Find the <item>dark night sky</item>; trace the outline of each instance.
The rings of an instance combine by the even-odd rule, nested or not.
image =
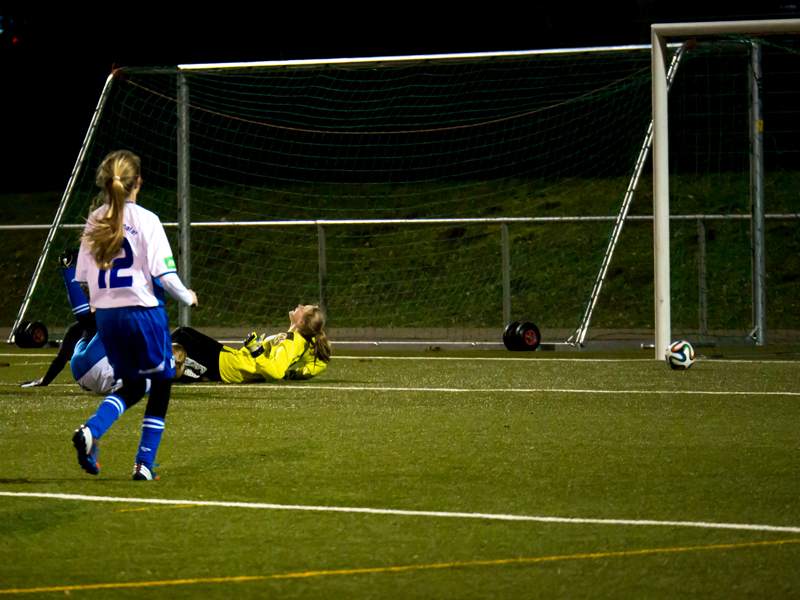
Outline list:
[[[528,3],[522,8],[482,4],[483,10],[468,12],[461,6],[455,14],[438,16],[443,11],[415,7],[376,9],[363,13],[343,6],[327,13],[315,13],[311,6],[297,4],[297,10],[239,6],[236,2],[217,3],[215,9],[163,9],[164,5],[124,3],[108,8],[111,3],[90,7],[51,9],[25,2],[0,3],[3,32],[0,36],[2,174],[0,192],[58,191],[65,186],[107,75],[115,66],[168,66],[185,63],[469,52],[648,43],[650,23],[798,17],[797,3],[781,0],[718,8],[719,3],[646,1]]]

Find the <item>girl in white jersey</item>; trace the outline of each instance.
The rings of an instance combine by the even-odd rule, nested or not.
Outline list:
[[[151,388],[142,426],[142,436],[133,471],[133,480],[151,480],[156,477],[152,469],[163,430],[175,368],[167,316],[164,307],[165,289],[174,297],[186,305],[197,305],[197,298],[194,292],[185,288],[178,276],[169,243],[159,217],[136,204],[141,183],[139,157],[128,151],[117,151],[108,155],[98,168],[96,183],[102,191],[97,199],[104,203],[90,214],[82,239],[77,262],[75,281],[88,284],[90,305],[95,311],[98,333],[117,378],[123,382],[121,388],[104,398],[97,412],[72,435],[80,466],[89,474],[99,474],[97,441],[123,412],[138,402],[145,394],[145,379],[151,379]]]

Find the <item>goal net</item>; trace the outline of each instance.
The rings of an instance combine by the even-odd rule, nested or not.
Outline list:
[[[96,192],[94,171],[107,152],[126,147],[142,156],[144,184],[139,201],[164,221],[176,257],[187,242],[179,269],[200,298],[200,307],[180,316],[175,302],[167,302],[172,325],[183,319],[220,337],[287,326],[287,311],[302,302],[323,305],[333,341],[498,342],[508,321],[536,322],[545,341],[575,340],[575,331],[591,327],[587,339],[653,339],[653,187],[646,151],[651,114],[651,56],[650,46],[470,55],[200,66],[163,69],[121,69],[108,82],[18,320],[41,320],[58,335],[72,319],[55,258],[64,248],[77,246],[81,228]],[[748,75],[720,69],[731,57],[702,45],[684,54],[670,99],[671,118],[683,128],[684,151],[672,146],[677,196],[700,204],[673,205],[672,215],[747,213],[747,169],[740,167],[747,154]],[[736,255],[727,245],[743,242],[726,229],[748,230],[749,222],[705,221],[706,336],[725,335],[744,340],[749,333],[747,284],[728,284],[725,294],[741,293],[743,300],[729,300],[714,287],[731,275],[726,261],[735,261],[742,277],[750,273],[749,245]],[[698,249],[694,243],[673,245],[683,253],[674,263],[674,324],[692,340],[699,336]],[[789,124],[796,115],[790,102],[781,102],[786,118],[767,120],[765,150],[783,161],[766,163],[791,187],[797,144]],[[782,329],[799,329],[788,305],[767,300],[769,320],[780,309]],[[785,187],[781,203],[766,212],[797,213],[797,195]],[[697,218],[674,223],[671,236],[680,241],[698,228]],[[793,241],[796,221],[768,221],[768,226],[788,231]],[[180,128],[188,134],[181,167]],[[775,291],[788,301],[793,283]],[[785,62],[797,55],[774,46]],[[179,208],[192,225],[180,228]],[[763,97],[767,108],[772,89],[765,83]],[[738,302],[739,310],[733,318],[729,307]],[[718,108],[723,99],[736,108]]]
[[[108,85],[57,227],[45,250],[49,252],[24,313],[58,330],[72,319],[54,259],[63,248],[75,245],[96,190],[93,184],[94,171],[106,152],[128,148],[142,156],[144,184],[139,201],[160,216],[178,253],[178,180],[179,77],[186,80],[188,111],[191,287],[199,293],[200,307],[191,311],[191,325],[202,328],[284,328],[287,311],[299,302],[324,303],[333,340],[499,340],[506,321],[534,321],[551,338],[565,339],[576,326],[589,296],[616,212],[628,186],[649,122],[650,64],[648,47],[607,50],[253,65],[227,68],[122,69]],[[178,320],[174,302],[169,307],[172,324]]]

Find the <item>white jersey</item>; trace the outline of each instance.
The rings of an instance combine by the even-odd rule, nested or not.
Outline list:
[[[132,202],[126,202],[123,214],[123,228],[124,238],[121,250],[113,262],[113,268],[107,271],[100,269],[89,252],[86,242],[82,242],[76,266],[75,281],[88,284],[90,292],[90,303],[93,308],[110,308],[130,306],[156,307],[165,303],[163,289],[157,279],[168,273],[176,273],[175,264],[170,246],[163,227],[158,217],[152,212]],[[92,213],[89,220],[90,225],[96,218],[102,217],[108,209],[108,205],[104,205]]]
[[[116,379],[113,368],[109,363],[107,357],[104,356],[81,377],[76,379],[77,383],[82,389],[102,395],[106,395],[113,392],[121,386],[121,380]]]
[[[105,349],[99,335],[95,335],[89,342],[84,337],[76,344],[70,362],[70,369],[75,380],[82,389],[103,395],[111,394],[122,384],[116,377],[113,369],[108,360]]]

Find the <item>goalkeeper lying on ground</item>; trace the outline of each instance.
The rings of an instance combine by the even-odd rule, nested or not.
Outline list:
[[[315,305],[300,305],[289,313],[290,325],[289,331],[268,337],[262,335],[259,339],[254,332],[245,340],[245,346],[239,350],[234,350],[191,328],[177,328],[172,335],[172,341],[185,349],[187,357],[181,382],[204,381],[222,381],[228,383],[244,383],[280,379],[310,379],[326,369],[331,355],[330,344],[323,330],[325,323],[324,313]]]

